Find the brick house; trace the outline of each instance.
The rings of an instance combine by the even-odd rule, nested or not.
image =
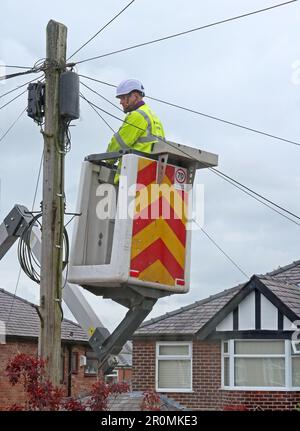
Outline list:
[[[132,385],[134,391],[155,390],[159,393],[169,396],[187,409],[210,410],[236,409],[258,410],[293,410],[300,401],[300,354],[294,351],[298,346],[290,341],[295,329],[293,322],[300,319],[300,260],[263,276],[253,276],[248,282],[149,321],[142,324],[133,336],[133,370]]]
[[[32,355],[37,355],[39,327],[40,323],[35,306],[31,303],[4,290],[0,288],[0,321],[2,329],[5,327],[6,337],[5,344],[3,337],[0,337],[0,410],[6,409],[10,405],[16,403],[23,403],[24,399],[24,395],[19,385],[13,387],[9,384],[8,379],[5,374],[5,369],[9,359],[20,353]],[[65,390],[66,395],[75,397],[83,395],[89,392],[91,385],[97,381],[98,363],[88,344],[88,339],[84,332],[79,325],[71,321],[64,319],[62,323],[62,354],[61,383]],[[125,381],[130,382],[131,378],[131,361],[128,355],[123,355],[119,359],[123,361],[113,374],[107,377],[107,382]],[[0,333],[3,332],[0,327]]]

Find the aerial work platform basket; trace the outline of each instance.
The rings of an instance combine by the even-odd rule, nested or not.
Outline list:
[[[97,154],[86,157],[82,167],[77,211],[81,214],[76,221],[74,228],[68,279],[69,281],[80,285],[94,294],[111,298],[125,305],[132,291],[146,297],[158,298],[166,295],[188,292],[190,283],[190,266],[191,232],[189,225],[192,213],[192,188],[196,169],[217,166],[217,155],[174,143],[161,142],[154,145],[153,151],[150,155],[129,149],[116,153]],[[115,159],[121,159],[121,172],[119,184],[115,184],[115,167],[111,162]]]

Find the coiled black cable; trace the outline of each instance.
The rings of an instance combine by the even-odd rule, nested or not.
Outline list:
[[[22,269],[29,278],[36,283],[40,285],[40,272],[41,266],[37,259],[34,255],[31,249],[31,245],[30,241],[33,227],[38,225],[42,228],[41,222],[38,220],[42,217],[42,213],[38,213],[40,214],[35,215],[32,220],[25,229],[21,235],[19,240],[18,249],[18,258],[20,265]],[[63,250],[64,248],[63,271],[68,264],[69,258],[69,240],[67,231],[64,226],[63,241],[64,245]]]

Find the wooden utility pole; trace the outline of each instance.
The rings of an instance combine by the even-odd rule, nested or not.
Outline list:
[[[60,116],[59,103],[59,95],[60,75],[65,70],[66,55],[67,27],[52,20],[47,24],[47,48],[45,74],[46,89],[45,96],[44,158],[43,173],[43,199],[41,269],[40,300],[41,328],[39,343],[39,353],[42,358],[47,360],[46,370],[53,384],[58,385],[60,380],[61,344],[61,328],[62,310],[61,306],[62,294],[63,231],[64,227],[64,154],[63,150],[65,135],[64,124]]]

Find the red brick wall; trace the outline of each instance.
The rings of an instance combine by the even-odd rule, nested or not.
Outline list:
[[[22,353],[30,355],[35,355],[37,350],[36,344],[27,342],[17,342],[13,343],[9,342],[8,343],[0,346],[0,410],[5,410],[9,406],[13,404],[23,404],[25,400],[25,396],[23,391],[21,385],[11,386],[5,374],[5,369],[9,360],[19,353]]]
[[[19,353],[23,353],[36,356],[37,352],[37,343],[26,341],[8,341],[7,344],[0,345],[0,410],[3,410],[15,403],[23,404],[25,400],[25,396],[21,385],[11,386],[5,373],[6,366],[9,360]],[[84,376],[84,367],[78,367],[78,374],[71,374],[72,396],[76,397],[85,394],[89,392],[91,385],[97,381],[97,376]],[[68,371],[68,350],[64,345],[63,349],[65,358],[64,377],[64,381],[63,386],[67,395]],[[72,347],[73,351],[78,352],[78,357],[85,354],[86,350],[85,346],[76,345]]]
[[[71,395],[73,397],[83,396],[89,393],[92,385],[97,381],[97,375],[86,375],[84,372],[86,367],[80,367],[78,362],[78,370],[77,374],[71,373],[72,380],[72,384]],[[79,362],[80,355],[86,355],[86,346],[72,346],[72,352],[78,354],[78,360]],[[65,349],[65,364],[66,364],[65,368],[64,387],[67,388],[68,370],[67,368],[68,364],[68,349]]]
[[[297,404],[300,403],[300,392],[266,391],[222,391],[222,401],[225,409],[229,406],[244,406],[246,410],[294,410]]]
[[[300,392],[247,391],[229,391],[221,390],[221,343],[216,341],[214,342],[201,342],[193,341],[193,393],[166,393],[166,395],[180,403],[187,408],[201,410],[222,410],[227,407],[236,409],[245,407],[249,410],[263,409],[264,410],[277,410],[294,409],[297,403],[300,403]],[[139,391],[150,390],[155,390],[155,348],[156,344],[154,340],[144,341],[140,341],[136,339],[133,343],[133,369],[132,384],[133,390]]]
[[[118,382],[124,382],[130,384],[131,384],[132,376],[132,369],[130,368],[119,368],[118,371]]]

